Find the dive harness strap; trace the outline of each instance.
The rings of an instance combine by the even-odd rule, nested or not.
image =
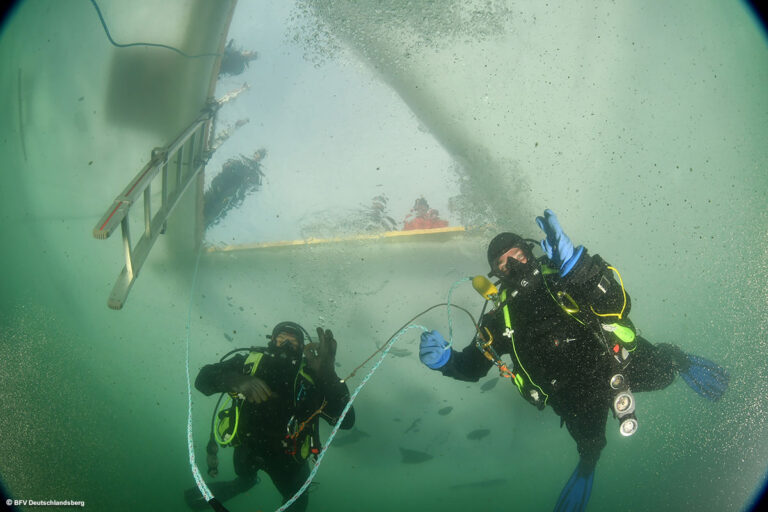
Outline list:
[[[623,300],[621,310],[617,313],[598,313],[591,305],[589,312],[582,310],[574,299],[567,292],[559,290],[554,295],[547,284],[547,289],[552,297],[565,312],[582,325],[588,328],[598,343],[604,346],[610,358],[612,372],[609,383],[612,393],[612,412],[619,422],[619,431],[624,436],[630,436],[637,431],[638,424],[635,414],[635,400],[630,388],[630,383],[622,371],[628,366],[630,354],[634,351],[637,345],[637,336],[632,322],[624,316],[629,301],[620,274],[616,268],[608,265],[600,259],[606,270],[614,271],[619,278]],[[592,296],[607,295],[614,280],[603,272]],[[602,321],[609,317],[616,317],[617,321],[608,324]],[[611,334],[611,341],[606,334]]]
[[[478,331],[475,337],[476,348],[489,360],[495,364],[499,370],[501,377],[511,378],[520,392],[521,396],[540,410],[545,409],[548,396],[541,388],[534,383],[522,364],[517,354],[515,346],[511,318],[508,307],[508,300],[512,300],[518,294],[517,290],[512,291],[509,296],[506,289],[502,290],[500,297],[496,287],[480,275],[473,279],[473,286],[486,300],[480,317],[482,317],[488,304],[492,302],[494,310],[503,309],[506,328],[503,335],[509,338],[512,345],[517,372],[510,370],[492,346],[493,336],[487,327],[481,328],[486,332]]]
[[[628,308],[629,300],[619,271],[614,267],[607,264],[598,254],[592,257],[603,270],[600,273],[600,278],[594,288],[589,294],[590,302],[596,302],[602,297],[610,296],[618,299],[618,295],[614,290],[616,285],[620,286],[622,303],[619,312],[600,313],[595,310],[594,306],[590,305],[589,311],[582,309],[574,298],[567,291],[557,290],[554,294],[545,278],[544,282],[550,295],[560,308],[582,325],[591,329],[596,338],[622,367],[626,367],[630,353],[635,350],[637,344],[635,328],[631,321],[624,315]],[[542,271],[545,275],[554,273],[544,266]],[[617,284],[611,273],[615,273],[619,280]],[[605,333],[611,333],[611,341],[606,337]]]
[[[503,310],[505,326],[504,336],[509,338],[513,349],[516,365],[519,370],[513,374],[513,379],[522,397],[535,406],[542,411],[546,406],[549,396],[542,388],[533,381],[521,362],[516,349],[514,338],[514,331],[508,305],[506,302],[507,290],[503,289],[501,295],[501,301],[504,305]]]
[[[514,374],[507,366],[492,346],[493,340],[493,336],[489,329],[484,326],[485,336],[479,326],[478,331],[474,339],[475,346],[487,359],[497,366],[501,377],[506,378],[514,378]],[[500,304],[497,288],[483,276],[476,276],[472,281],[473,286],[486,300],[480,315],[482,318],[489,303],[494,303],[494,310]]]
[[[511,371],[492,346],[493,341],[493,337],[489,329],[484,327],[487,340],[478,333],[475,338],[475,344],[478,349],[485,357],[496,365],[499,371],[501,377],[508,378],[515,378],[515,374]]]
[[[319,416],[327,405],[327,401],[324,399],[322,405],[304,421],[299,422],[293,415],[287,424],[285,439],[283,443],[286,454],[291,456],[299,462],[304,460],[311,455],[315,457],[319,454],[322,447],[319,435],[319,427],[318,429]],[[304,432],[307,427],[309,427],[309,432]]]

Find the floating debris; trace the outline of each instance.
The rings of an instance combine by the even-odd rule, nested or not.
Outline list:
[[[429,460],[433,458],[433,456],[425,452],[415,450],[407,449],[400,447],[401,457],[401,462],[407,464],[415,464],[422,463]]]
[[[233,337],[226,333],[224,333],[224,337],[230,342],[233,342]]]
[[[467,434],[467,439],[474,440],[479,440],[489,435],[491,430],[487,429],[476,429]]]
[[[449,414],[453,409],[453,407],[451,406],[447,406],[438,410],[438,414],[444,416]]]
[[[333,446],[339,447],[348,445],[356,443],[362,439],[370,437],[369,434],[353,426],[353,429],[347,433],[343,435],[337,435],[333,442]]]
[[[407,433],[413,430],[417,427],[421,420],[421,418],[416,418],[412,423],[404,432],[405,433]]]
[[[481,387],[481,392],[483,392],[488,391],[492,389],[496,386],[500,379],[501,378],[497,377],[485,382]]]
[[[390,348],[388,354],[397,357],[407,357],[413,354],[413,352],[407,349]]]
[[[397,357],[408,357],[414,353],[410,350],[402,348],[390,347],[388,354]],[[375,346],[379,349],[383,349],[383,345],[379,345],[378,343],[374,342]]]

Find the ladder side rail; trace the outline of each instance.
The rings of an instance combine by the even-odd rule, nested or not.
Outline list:
[[[173,152],[157,151],[158,156],[162,152],[162,165],[158,165],[157,169],[165,169],[163,176],[167,176],[168,162],[177,157],[177,175],[181,180],[173,191],[166,190],[167,196],[156,213],[151,216],[150,193],[151,189],[148,183],[144,189],[144,212],[145,230],[133,249],[131,248],[127,209],[122,218],[124,247],[126,263],[115,284],[108,300],[108,306],[113,309],[121,309],[133,284],[155,241],[163,231],[168,218],[183,195],[204,166],[204,144],[194,144],[197,138],[204,142],[204,135],[209,129],[210,117],[202,123],[195,123],[195,130],[187,131],[185,139],[181,145],[175,145]],[[188,153],[188,161],[184,162],[184,152]]]

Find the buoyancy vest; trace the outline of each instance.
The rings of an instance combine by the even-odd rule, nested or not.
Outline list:
[[[563,311],[580,324],[591,330],[597,341],[605,347],[614,359],[612,363],[614,367],[625,367],[630,354],[636,347],[637,342],[635,329],[632,323],[624,314],[627,303],[627,297],[620,276],[615,268],[605,265],[605,271],[591,295],[596,299],[609,293],[615,293],[618,285],[609,271],[614,271],[619,277],[624,301],[621,310],[617,313],[597,312],[591,304],[588,308],[582,308],[568,293],[553,286],[548,281],[548,277],[558,272],[542,264],[542,278],[550,296]],[[503,289],[499,297],[502,307],[505,329],[503,335],[510,340],[514,362],[513,379],[518,390],[523,398],[541,410],[546,407],[549,396],[532,378],[519,356],[515,343],[513,319],[509,309],[509,300],[514,300],[514,292],[508,293],[508,289]]]
[[[295,413],[290,419],[286,427],[286,434],[282,443],[286,453],[298,461],[306,459],[309,455],[319,453],[320,444],[317,411],[313,412],[306,411],[305,417],[296,417],[303,412],[308,390],[315,387],[315,381],[305,370],[305,362],[302,358],[293,381],[293,395],[292,402]],[[241,408],[244,401],[244,396],[230,393],[231,406],[227,409],[228,401],[217,415],[219,420],[215,428],[218,443],[224,446],[237,446],[241,441],[238,435],[238,426]],[[260,347],[251,349],[243,364],[243,375],[256,376],[264,361],[276,356],[266,349]]]

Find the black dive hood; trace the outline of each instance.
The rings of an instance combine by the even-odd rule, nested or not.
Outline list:
[[[299,357],[303,352],[303,348],[305,344],[305,334],[309,341],[312,341],[307,332],[302,326],[294,322],[286,321],[277,324],[273,329],[268,346],[273,353],[286,355],[296,353]],[[275,340],[280,333],[287,333],[295,336],[299,344],[298,349],[293,349],[287,344],[282,347],[278,347]],[[288,357],[294,357],[292,355]]]
[[[539,266],[533,253],[533,240],[525,239],[514,233],[506,232],[500,234],[493,238],[488,247],[487,256],[490,268],[489,277],[496,277],[506,286],[519,289],[528,287],[536,283],[541,274]],[[527,258],[527,264],[516,261],[510,263],[510,272],[508,276],[499,274],[495,265],[496,261],[502,254],[515,247],[521,249]]]

